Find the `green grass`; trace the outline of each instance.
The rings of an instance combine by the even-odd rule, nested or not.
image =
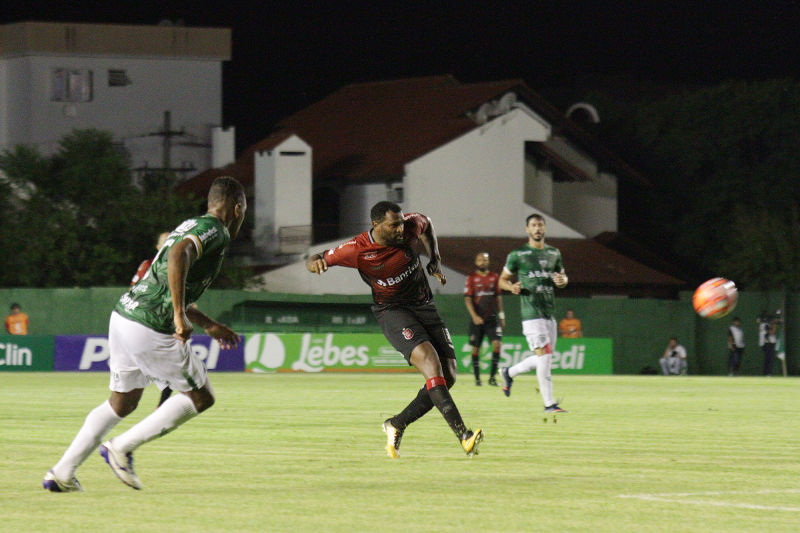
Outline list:
[[[135,492],[119,482],[96,453],[77,472],[86,492],[54,495],[41,489],[42,475],[56,462],[89,411],[107,397],[107,374],[0,373],[0,531],[261,531],[434,532],[493,531],[596,532],[799,531],[800,525],[799,381],[795,378],[754,378],[623,376],[554,376],[555,390],[571,413],[559,416],[558,423],[543,423],[535,375],[517,378],[510,399],[488,385],[477,389],[465,374],[453,394],[468,425],[483,428],[487,435],[478,457],[468,459],[436,410],[406,430],[399,460],[386,458],[380,422],[407,404],[422,381],[418,375],[332,374],[211,374],[218,400],[214,408],[165,437],[144,445],[136,453],[136,467],[145,489]],[[112,432],[112,436],[139,420],[155,406],[157,390],[149,388],[138,410]]]

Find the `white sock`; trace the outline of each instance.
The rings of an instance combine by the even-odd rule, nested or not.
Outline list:
[[[529,372],[535,368],[537,368],[538,360],[539,356],[533,355],[524,359],[515,365],[509,368],[508,373],[509,377],[513,378],[520,374]]]
[[[551,354],[545,354],[540,356],[537,366],[537,377],[539,384],[540,392],[544,402],[545,407],[549,407],[555,403],[553,396],[553,388],[551,374]]]
[[[122,434],[113,438],[114,449],[123,453],[131,452],[141,445],[165,434],[173,430],[198,414],[193,402],[187,395],[179,393],[172,396],[163,404],[145,418]]]
[[[111,429],[122,420],[114,411],[109,402],[105,401],[90,412],[87,416],[83,425],[78,432],[72,442],[56,465],[52,469],[55,476],[59,479],[66,481],[71,480],[77,469],[98,446]]]

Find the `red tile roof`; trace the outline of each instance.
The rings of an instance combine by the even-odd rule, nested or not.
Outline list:
[[[563,295],[586,296],[596,294],[624,294],[636,296],[666,296],[675,294],[687,285],[684,281],[640,263],[614,251],[591,239],[554,239],[547,239],[547,243],[559,249],[569,278],[569,285]],[[474,270],[474,258],[477,253],[486,252],[490,253],[491,271],[501,272],[508,253],[526,242],[526,238],[498,237],[439,237],[438,241],[443,263],[448,267],[466,275]]]
[[[235,166],[227,170],[247,187],[253,184],[252,156],[255,152],[272,148],[294,133],[313,147],[313,174],[315,181],[341,177],[353,182],[381,179],[400,179],[404,174],[404,165],[479,126],[467,115],[483,104],[499,98],[511,91],[552,125],[554,134],[566,136],[585,148],[605,166],[610,167],[622,178],[646,183],[644,178],[543,98],[518,79],[462,84],[452,76],[443,75],[348,85],[279,122],[279,131],[251,146],[240,155]],[[184,192],[192,190],[202,195],[213,180],[207,171],[181,184],[177,190]]]

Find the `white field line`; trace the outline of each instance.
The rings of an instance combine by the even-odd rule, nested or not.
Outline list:
[[[671,503],[677,503],[723,507],[731,507],[758,510],[768,510],[792,512],[800,512],[800,507],[764,505],[730,502],[714,500],[708,500],[688,499],[706,496],[745,495],[768,494],[789,494],[800,493],[800,489],[765,489],[757,491],[715,491],[684,493],[625,494],[618,495],[622,498],[639,499],[649,501],[657,501]]]

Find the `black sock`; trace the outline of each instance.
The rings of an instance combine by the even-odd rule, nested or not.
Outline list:
[[[493,379],[497,373],[500,354],[499,350],[497,351],[493,351],[492,353],[491,364],[490,375]]]
[[[433,408],[433,402],[430,397],[426,388],[423,386],[419,391],[417,395],[405,408],[402,412],[390,419],[392,426],[402,431],[409,425],[423,416]]]
[[[472,356],[472,364],[476,382],[481,380],[480,379],[480,365],[479,358],[478,354],[473,353]]]
[[[466,427],[452,397],[447,387],[443,383],[445,379],[441,378],[442,384],[438,384],[428,389],[427,391],[433,403],[439,410],[456,436],[460,439],[466,430]],[[433,380],[429,380],[429,384]]]

